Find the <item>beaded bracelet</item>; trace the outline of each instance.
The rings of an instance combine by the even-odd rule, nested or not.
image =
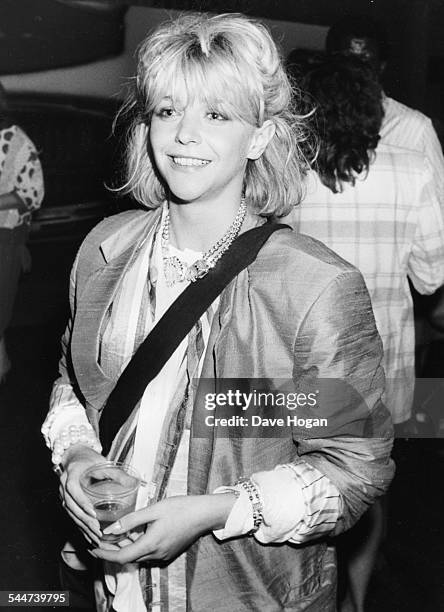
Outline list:
[[[73,424],[62,430],[54,441],[52,448],[52,463],[56,466],[60,464],[63,456],[67,449],[72,446],[79,443],[90,447],[97,452],[101,452],[102,448],[100,443],[91,425],[77,425]]]
[[[250,502],[252,506],[253,514],[253,528],[249,533],[255,533],[259,528],[263,521],[263,505],[259,490],[256,484],[249,478],[245,478],[243,477],[238,480],[236,484],[242,487],[246,492],[249,498]]]

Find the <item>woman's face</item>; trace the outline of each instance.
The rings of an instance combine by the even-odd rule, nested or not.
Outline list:
[[[220,198],[240,199],[245,170],[248,158],[256,158],[257,140],[258,129],[237,119],[230,118],[208,107],[206,103],[197,99],[188,102],[184,96],[184,103],[175,105],[170,97],[164,97],[155,108],[150,127],[150,141],[157,169],[167,184],[173,196],[184,202],[206,201],[211,202]]]

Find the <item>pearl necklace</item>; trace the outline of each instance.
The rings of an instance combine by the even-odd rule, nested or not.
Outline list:
[[[168,210],[164,218],[161,231],[161,245],[164,273],[167,286],[170,287],[177,283],[187,281],[194,282],[206,275],[210,269],[215,266],[217,262],[228,249],[234,240],[238,235],[246,214],[246,205],[245,198],[242,198],[238,212],[233,222],[223,236],[195,262],[191,265],[187,265],[176,256],[169,256],[169,232],[170,222]]]

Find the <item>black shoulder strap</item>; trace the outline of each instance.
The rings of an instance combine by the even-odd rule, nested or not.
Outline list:
[[[266,223],[242,234],[235,239],[230,248],[210,271],[204,277],[189,285],[172,304],[139,347],[122,373],[109,397],[101,417],[100,424],[101,438],[104,452],[108,451],[115,436],[142,396],[148,384],[160,371],[182,341],[220,293],[239,273],[256,259],[258,252],[274,231],[290,227],[284,224]]]

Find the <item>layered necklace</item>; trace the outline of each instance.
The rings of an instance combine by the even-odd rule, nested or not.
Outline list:
[[[234,220],[223,236],[195,262],[189,265],[181,261],[177,256],[169,254],[169,237],[170,225],[169,210],[166,212],[161,229],[161,245],[164,273],[167,286],[170,287],[177,283],[186,281],[190,282],[194,282],[206,275],[210,269],[215,266],[217,262],[228,249],[234,240],[238,235],[246,214],[246,205],[245,198],[242,198],[238,211]]]

